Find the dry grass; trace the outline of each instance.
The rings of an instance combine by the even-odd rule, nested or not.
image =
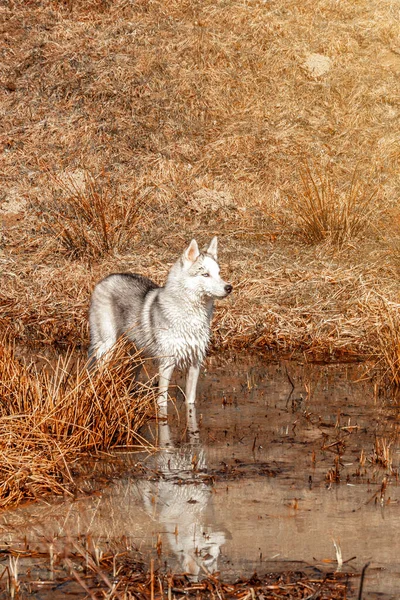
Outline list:
[[[118,600],[128,600],[132,598],[143,600],[150,600],[166,597],[171,599],[186,598],[210,598],[250,600],[256,599],[306,599],[314,596],[324,600],[344,600],[351,595],[359,580],[359,574],[351,576],[347,573],[333,572],[311,576],[304,572],[270,573],[260,577],[256,573],[250,578],[241,577],[238,581],[225,581],[217,574],[204,573],[199,581],[190,581],[186,573],[165,572],[165,569],[154,569],[153,559],[150,570],[133,551],[128,551],[120,543],[120,549],[113,552],[108,546],[104,552],[96,545],[93,539],[82,539],[66,545],[64,540],[63,548],[53,547],[40,553],[29,548],[22,551],[11,549],[3,550],[4,554],[8,553],[8,565],[4,571],[0,589],[8,594],[13,586],[17,593],[14,598],[25,598],[40,590],[44,597],[51,597],[56,587],[61,586],[64,594],[74,595],[85,592],[92,599],[108,598]],[[40,578],[32,581],[32,576],[25,576],[24,559],[31,559],[29,572],[33,570],[32,565],[35,560],[40,564]],[[45,579],[43,575],[47,571],[52,579]],[[79,586],[72,585],[75,580]],[[350,577],[354,583],[349,582]]]
[[[100,258],[106,254],[123,251],[128,247],[130,238],[138,225],[143,204],[143,198],[134,193],[129,199],[119,195],[111,197],[108,190],[97,184],[94,177],[84,170],[78,177],[66,176],[64,180],[57,174],[50,174],[50,180],[53,185],[53,200],[48,203],[40,203],[37,207],[38,217],[44,220],[44,235],[48,234],[50,239],[54,239],[60,243],[62,249],[71,258],[85,258],[88,262],[94,258]]]
[[[106,598],[118,600],[129,600],[134,597],[142,600],[190,598],[253,600],[293,599],[304,600],[313,596],[322,600],[344,600],[354,595],[355,588],[359,587],[360,574],[347,570],[334,572],[325,568],[313,573],[307,565],[302,571],[300,564],[296,571],[288,570],[284,573],[271,571],[261,574],[255,572],[251,577],[245,576],[224,579],[219,573],[201,573],[198,580],[189,579],[188,574],[169,569],[158,558],[152,558],[149,565],[145,563],[141,552],[131,547],[127,539],[100,541],[88,535],[81,535],[76,541],[67,537],[33,548],[26,540],[2,549],[4,570],[0,583],[1,593],[10,593],[10,587],[18,591],[14,598],[25,599],[40,591],[44,598],[51,598],[62,588],[64,596],[80,597],[84,591],[93,600]]]
[[[375,357],[386,370],[387,357],[376,335],[396,313],[400,293],[398,247],[400,227],[398,160],[400,150],[395,128],[400,112],[398,17],[390,2],[304,2],[203,2],[173,0],[169,3],[81,0],[65,3],[54,0],[39,0],[33,3],[17,2],[0,7],[0,25],[4,41],[0,75],[2,177],[0,261],[3,274],[0,295],[0,326],[25,343],[87,345],[87,306],[96,279],[114,270],[140,271],[162,283],[169,266],[193,235],[206,243],[216,232],[221,238],[221,259],[224,276],[232,281],[236,294],[217,310],[214,344],[228,349],[253,348],[287,353],[300,350],[319,358]],[[314,167],[300,179],[298,167],[304,158]],[[377,291],[391,309],[389,315],[378,310]],[[354,172],[363,174],[351,185]],[[397,369],[392,382],[400,380]]]
[[[127,355],[122,343],[116,350],[115,359],[92,373],[88,372],[84,363],[69,356],[59,361],[53,369],[43,369],[39,371],[32,365],[28,366],[16,358],[14,348],[4,341],[0,347],[0,446],[1,456],[0,479],[0,507],[17,503],[26,498],[35,498],[45,493],[66,493],[74,483],[71,469],[74,462],[81,453],[106,451],[118,446],[145,447],[145,443],[139,433],[140,428],[154,413],[154,396],[151,388],[144,384],[132,395],[132,366],[136,361]]]
[[[400,387],[400,305],[389,301],[380,295],[377,295],[375,300],[369,308],[372,333],[375,350],[375,357],[377,364],[381,371],[385,381],[397,387]]]
[[[370,459],[372,463],[380,465],[384,468],[390,473],[392,468],[392,449],[391,451],[392,442],[387,440],[386,438],[380,438],[376,437],[373,451],[371,459]]]
[[[363,186],[355,170],[347,190],[341,193],[336,189],[330,175],[314,168],[315,174],[307,163],[299,172],[302,185],[302,190],[294,197],[290,197],[290,206],[298,218],[299,224],[299,235],[306,243],[315,244],[327,241],[340,247],[347,242],[353,242],[360,239],[362,235],[367,233],[371,223],[377,222],[376,191],[363,190]]]

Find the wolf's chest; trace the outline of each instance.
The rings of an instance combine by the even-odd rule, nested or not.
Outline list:
[[[210,336],[210,327],[208,319],[192,319],[185,322],[178,319],[170,322],[168,327],[160,329],[158,333],[159,342],[166,356],[172,357],[177,366],[184,367],[197,362],[202,362],[205,356]]]

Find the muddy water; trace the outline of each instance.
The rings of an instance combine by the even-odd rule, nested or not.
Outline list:
[[[399,452],[397,403],[393,398],[378,395],[373,385],[363,379],[365,367],[301,365],[291,363],[269,364],[259,360],[226,360],[218,362],[213,359],[201,379],[196,412],[187,413],[180,391],[176,389],[176,405],[170,407],[169,425],[156,430],[155,424],[145,433],[151,439],[159,437],[163,449],[154,455],[119,454],[115,461],[123,462],[126,475],[102,484],[90,478],[81,484],[85,492],[75,500],[37,503],[0,514],[1,547],[48,549],[50,545],[56,556],[67,548],[91,543],[92,553],[127,552],[148,562],[152,556],[157,567],[187,571],[194,580],[206,571],[220,571],[224,578],[296,568],[308,572],[335,570],[357,572],[370,560],[363,598],[397,598],[400,587],[400,488],[398,484]],[[45,579],[44,567],[29,558],[29,568]],[[142,475],[137,475],[137,463],[142,464]]]

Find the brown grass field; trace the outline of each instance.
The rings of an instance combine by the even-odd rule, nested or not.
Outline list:
[[[137,405],[126,411],[127,379],[118,369],[93,385],[86,373],[72,366],[64,378],[65,365],[50,375],[27,366],[14,357],[12,345],[87,349],[88,340],[87,313],[90,293],[97,279],[113,271],[138,271],[162,283],[169,268],[193,236],[205,245],[215,234],[219,235],[222,276],[234,285],[233,297],[217,306],[212,349],[253,351],[287,355],[301,352],[311,360],[371,360],[386,380],[400,386],[400,230],[399,181],[400,53],[397,6],[388,0],[318,0],[212,0],[65,0],[12,0],[0,2],[1,51],[0,56],[0,266],[0,332],[4,337],[0,355],[0,426],[2,441],[1,507],[48,491],[64,493],[70,478],[70,465],[79,452],[137,443],[137,428],[154,412],[151,392],[137,420]],[[99,397],[97,410],[85,411]],[[113,415],[115,427],[105,427]]]
[[[137,270],[162,283],[171,264],[194,235],[203,244],[218,233],[223,275],[233,283],[236,294],[216,311],[214,345],[218,348],[306,352],[311,358],[373,357],[396,384],[400,382],[398,363],[400,212],[398,201],[400,50],[398,43],[398,15],[392,2],[274,1],[243,0],[239,2],[66,0],[5,2],[0,9],[3,44],[0,73],[1,149],[1,328],[20,343],[88,346],[87,309],[91,289],[98,278],[115,270]]]

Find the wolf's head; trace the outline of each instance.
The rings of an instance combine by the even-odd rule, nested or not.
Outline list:
[[[197,242],[193,239],[180,258],[171,270],[168,280],[170,282],[182,286],[200,299],[224,298],[233,290],[232,286],[222,279],[219,274],[220,270],[217,260],[217,237],[214,237],[211,242],[206,252],[200,253]]]

